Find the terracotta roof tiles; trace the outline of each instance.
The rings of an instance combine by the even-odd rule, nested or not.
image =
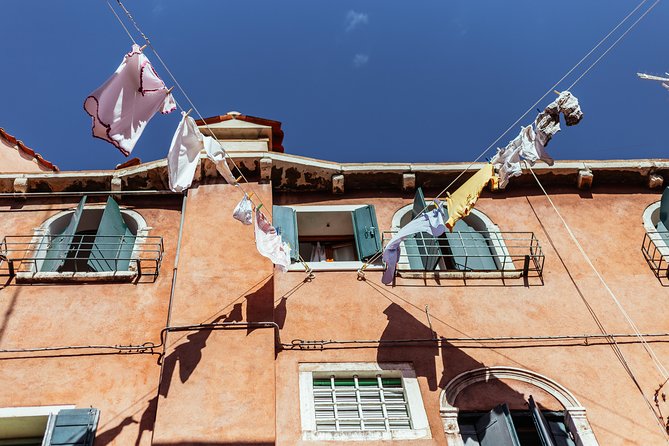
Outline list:
[[[18,148],[18,150],[37,160],[38,164],[48,169],[58,173],[59,168],[55,165],[42,157],[39,153],[37,153],[32,149],[27,146],[21,141],[12,135],[8,133],[2,128],[0,128],[0,137],[6,140],[9,144]]]

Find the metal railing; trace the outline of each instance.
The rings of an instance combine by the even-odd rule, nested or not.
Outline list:
[[[90,234],[74,234],[69,244],[64,244],[62,235],[17,235],[5,236],[0,243],[0,276],[12,276],[23,273],[81,273],[118,272],[127,271],[136,273],[138,277],[145,276],[157,277],[159,272],[164,250],[162,236],[97,236]],[[56,271],[45,268],[45,261],[61,263]]]
[[[644,256],[649,266],[657,278],[664,284],[665,280],[669,285],[669,231],[655,231],[653,232],[647,232],[644,236],[641,249]]]
[[[438,237],[431,237],[424,233],[406,239],[400,246],[400,259],[397,266],[397,272],[423,272],[438,273],[442,272],[479,273],[479,277],[509,277],[513,275],[521,277],[542,277],[545,257],[538,240],[533,232],[501,232],[497,231],[463,232],[455,231]],[[382,236],[384,248],[397,231],[385,231]]]

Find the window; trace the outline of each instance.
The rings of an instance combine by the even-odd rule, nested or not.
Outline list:
[[[487,413],[464,412],[459,415],[458,420],[463,441],[465,446],[543,446],[547,445],[562,446],[576,446],[564,422],[564,414],[560,412],[540,411],[530,395],[530,411],[510,411],[506,404],[502,404]]]
[[[92,446],[99,417],[99,411],[93,408],[85,409],[75,409],[71,406],[48,406],[44,407],[0,408],[0,445],[23,446],[40,446],[65,445]]]
[[[282,237],[291,246],[291,257],[294,263],[300,262],[300,256],[313,270],[342,269],[356,269],[362,266],[362,262],[369,259],[381,251],[381,241],[374,206],[370,205],[338,205],[336,206],[273,206],[273,223]],[[290,269],[303,270],[302,264],[296,264]]]
[[[415,373],[409,364],[341,363],[330,364],[300,364],[300,393],[302,413],[303,440],[389,440],[431,438],[423,404]]]
[[[538,241],[532,232],[502,232],[483,212],[473,209],[469,215],[457,221],[452,232],[447,230],[441,237],[435,237],[427,233],[416,234],[404,240],[400,248],[400,257],[397,270],[401,277],[411,277],[417,273],[423,276],[427,272],[433,272],[441,277],[462,277],[464,273],[469,277],[503,277],[508,278],[521,277],[531,271],[539,277],[542,273],[544,256]],[[424,197],[422,189],[418,188],[415,195],[413,204],[403,207],[394,215],[392,223],[392,232],[383,234],[384,242],[389,242],[393,235],[425,210],[435,209],[435,203],[428,204]]]
[[[669,187],[667,187],[662,194],[661,200],[648,206],[644,212],[643,217],[643,222],[646,233],[642,245],[642,251],[647,262],[658,279],[660,279],[664,285],[669,278]]]

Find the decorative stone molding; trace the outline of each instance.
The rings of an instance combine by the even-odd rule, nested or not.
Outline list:
[[[594,176],[590,169],[581,169],[578,173],[577,183],[577,187],[582,190],[586,190],[591,188]]]
[[[332,176],[332,193],[335,194],[343,194],[345,190],[344,187],[344,175],[341,174],[337,174]]]
[[[657,188],[659,188],[663,186],[663,176],[656,174],[649,174],[648,179],[648,187],[652,189]]]
[[[13,186],[13,192],[17,193],[21,193],[23,194],[27,192],[28,190],[28,178],[22,177],[18,177],[14,179]]]
[[[565,415],[565,421],[574,437],[577,446],[599,446],[587,418],[585,409],[571,392],[557,382],[537,373],[519,368],[497,366],[475,369],[462,373],[453,378],[445,387],[440,396],[440,413],[448,446],[463,446],[463,442],[458,425],[458,409],[455,405],[458,395],[466,388],[476,383],[502,379],[517,380],[538,387],[552,396],[564,407]]]
[[[271,177],[273,162],[272,158],[266,157],[262,157],[259,162],[260,166],[260,180],[263,182],[269,182],[271,179]]]
[[[402,188],[404,192],[411,192],[415,190],[416,186],[416,175],[413,173],[404,173],[402,179]]]

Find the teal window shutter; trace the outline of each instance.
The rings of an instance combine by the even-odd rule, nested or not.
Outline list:
[[[546,419],[537,406],[532,396],[530,394],[529,400],[529,404],[530,412],[532,417],[538,434],[542,444],[542,446],[556,446],[553,440],[551,430],[549,425]]]
[[[92,446],[93,444],[99,418],[99,410],[94,408],[86,409],[67,409],[59,411],[57,415],[51,432],[47,433],[48,445],[53,446]]]
[[[496,407],[477,421],[475,427],[480,446],[521,446],[508,408],[505,403]]]
[[[106,204],[91,250],[88,263],[92,270],[97,272],[112,271],[127,271],[129,267],[131,254],[134,246],[135,238],[125,223],[121,214],[119,206],[112,197],[109,197]]]
[[[447,230],[443,236],[448,244],[442,247],[445,254],[449,254],[446,258],[449,267],[453,267],[458,270],[499,270],[489,245],[483,234],[479,233],[462,219],[456,222],[452,232]]]
[[[272,223],[282,238],[282,241],[288,243],[291,249],[291,260],[298,261],[299,259],[299,250],[298,233],[296,211],[289,207],[274,205],[272,209]]]
[[[355,241],[359,260],[366,260],[382,250],[381,239],[375,213],[375,209],[373,205],[368,205],[352,211],[352,217]]]
[[[660,205],[659,222],[663,224],[664,227],[669,228],[669,185],[664,191],[662,195]]]
[[[50,238],[50,242],[45,255],[45,258],[40,269],[43,272],[55,272],[59,270],[64,263],[76,232],[83,212],[87,196],[83,196],[76,209],[72,215],[68,224],[64,230],[59,234]]]
[[[405,247],[408,257],[411,270],[421,270],[430,271],[435,270],[441,258],[439,244],[431,234],[423,232],[414,234],[413,238],[405,240]],[[427,206],[422,189],[419,187],[416,192],[414,199],[412,213],[412,220],[425,211]]]

